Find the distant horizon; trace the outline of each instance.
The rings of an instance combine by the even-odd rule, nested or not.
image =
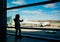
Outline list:
[[[27,19],[22,19],[25,20],[29,20],[27,21],[33,20],[37,20],[35,19],[29,19],[31,20]],[[12,18],[12,16],[9,16],[6,18],[11,17],[12,20],[13,19],[15,18]],[[54,20],[53,18],[53,21],[60,21],[60,20]],[[49,19],[48,21],[50,21]],[[41,20],[41,19],[40,18],[40,20]],[[52,20],[52,19],[51,18],[51,20]],[[43,20],[42,19],[42,21],[43,21]]]

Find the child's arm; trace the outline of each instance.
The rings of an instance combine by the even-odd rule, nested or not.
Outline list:
[[[23,22],[23,20],[20,20],[20,22]]]
[[[13,19],[14,21],[16,20],[14,19]]]

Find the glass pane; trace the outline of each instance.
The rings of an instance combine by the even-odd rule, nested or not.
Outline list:
[[[7,22],[8,26],[13,27],[15,27],[14,20],[16,14],[19,14],[20,16],[20,18],[18,19],[22,20],[23,18],[23,22],[19,23],[21,24],[21,27],[30,28],[43,28],[56,29],[60,29],[60,2],[56,2],[58,3],[54,3],[43,5],[35,6],[31,7],[21,8],[17,9],[7,10]],[[41,37],[44,37],[47,38],[45,37],[50,38],[59,39],[60,41],[60,31],[48,30],[36,30],[28,29],[30,30],[26,29],[21,29],[22,31],[22,35],[27,35],[32,36],[30,35],[36,36],[37,36],[37,37],[41,35]],[[8,30],[8,34],[10,31],[10,33],[15,34],[15,28],[10,29],[12,28],[6,30]]]
[[[58,28],[56,27],[60,28],[60,24],[59,26],[60,22],[60,17],[59,19],[60,15],[60,2],[56,3],[55,3],[43,5],[36,6],[23,8],[21,9],[17,9],[7,10],[7,15],[8,19],[7,17],[7,23],[10,24],[13,22],[14,22],[13,19],[14,19],[16,14],[19,14],[20,16],[21,21],[23,18],[23,23],[22,21],[21,26],[27,26],[28,25],[30,27],[46,27],[53,28],[51,27]],[[15,23],[13,23],[13,24],[14,24]],[[26,25],[26,23],[27,23],[27,24]],[[34,24],[34,25],[33,26],[33,24]]]
[[[38,2],[49,1],[47,0],[7,0],[7,7],[12,7],[22,5],[30,4]]]

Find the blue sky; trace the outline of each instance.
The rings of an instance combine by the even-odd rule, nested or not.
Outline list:
[[[19,9],[21,8],[17,9],[9,10],[7,12],[7,16],[12,16],[14,18],[16,14],[19,14],[21,17],[21,19],[28,20],[60,20],[60,2],[56,2],[58,3],[54,3],[43,5],[34,6],[23,8]],[[27,0],[7,0],[7,7],[12,7],[22,5],[34,3],[38,2],[49,1],[47,0],[32,0],[34,1],[30,0],[31,1]]]

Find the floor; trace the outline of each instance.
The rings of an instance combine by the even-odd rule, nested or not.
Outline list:
[[[50,42],[48,40],[36,39],[27,37],[17,38],[14,36],[8,35],[7,38],[7,42]]]
[[[44,30],[45,31],[41,30],[28,30],[24,29],[24,31],[23,29],[21,33],[22,37],[23,38],[16,38],[15,36],[9,35],[7,35],[7,42],[52,42],[51,38],[52,39],[55,40],[59,40],[59,41],[52,41],[54,42],[59,42],[60,40],[60,35],[60,31],[56,31],[52,32],[51,31],[49,32],[48,33],[46,29],[46,31]],[[15,34],[15,30],[8,30],[8,32],[6,33],[10,34],[9,33],[14,35]],[[49,39],[51,40],[45,40],[40,38],[44,38]],[[38,38],[40,39],[37,39]]]
[[[44,39],[40,38],[40,39],[32,37],[21,36],[20,38],[18,35],[18,37],[11,35],[6,35],[8,36],[4,39],[0,39],[0,42],[60,42],[60,41],[52,40]]]

